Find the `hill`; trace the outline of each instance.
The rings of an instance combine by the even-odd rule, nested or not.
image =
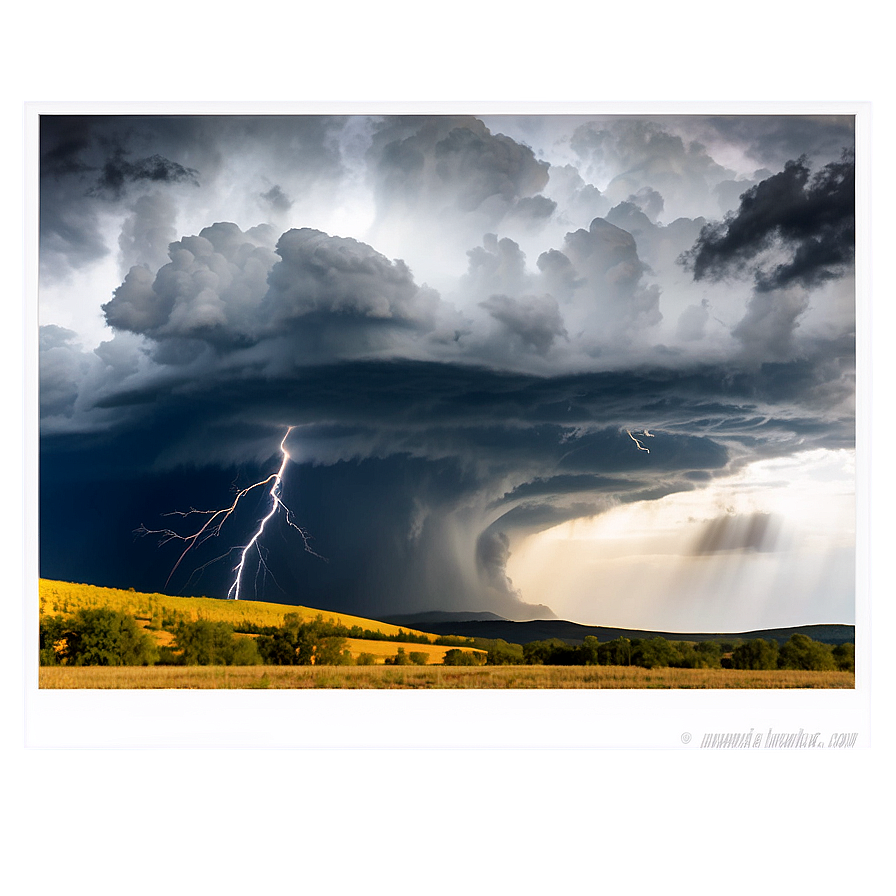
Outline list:
[[[518,622],[500,619],[470,619],[468,614],[457,614],[461,618],[434,620],[427,623],[427,629],[438,634],[488,639],[502,639],[511,643],[521,644],[556,638],[573,645],[580,645],[586,636],[596,636],[600,642],[612,641],[620,637],[643,639],[661,637],[673,641],[740,641],[760,638],[785,643],[793,633],[803,633],[814,640],[829,644],[855,643],[855,626],[843,624],[820,624],[758,630],[735,633],[693,633],[641,630],[588,625],[562,620],[541,620]],[[388,616],[392,624],[407,624],[409,620],[420,618],[416,616]]]
[[[286,614],[298,614],[304,622],[320,617],[348,627],[356,626],[388,635],[396,635],[401,631],[414,635],[422,635],[434,638],[439,635],[411,629],[367,618],[306,607],[245,600],[226,600],[203,597],[184,597],[154,593],[150,593],[39,579],[39,603],[41,615],[68,614],[89,607],[109,607],[139,617],[151,618],[163,611],[179,615],[185,620],[194,621],[200,619],[234,624],[248,623],[260,626],[281,625]]]

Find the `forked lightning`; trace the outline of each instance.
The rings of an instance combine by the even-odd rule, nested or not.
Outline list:
[[[230,507],[209,511],[200,511],[193,509],[185,512],[175,511],[170,514],[185,517],[196,515],[209,517],[197,532],[186,536],[169,529],[151,530],[141,525],[135,532],[139,535],[161,535],[160,545],[175,539],[184,542],[186,546],[171,571],[166,582],[166,587],[177,569],[190,551],[210,538],[219,536],[223,525],[236,509],[241,499],[253,490],[270,484],[269,494],[271,501],[270,511],[260,520],[257,529],[247,544],[240,549],[240,558],[233,570],[235,578],[227,593],[228,599],[240,599],[244,571],[251,553],[257,551],[260,567],[267,569],[259,541],[269,520],[281,509],[289,526],[296,530],[302,537],[305,551],[320,556],[311,549],[308,533],[296,524],[289,509],[281,499],[282,479],[290,457],[286,447],[286,441],[293,427],[289,426],[280,443],[282,461],[277,472],[238,491]]]

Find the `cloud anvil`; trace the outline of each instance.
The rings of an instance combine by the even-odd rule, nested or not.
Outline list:
[[[256,553],[265,562],[243,580],[243,595],[373,616],[431,610],[489,610],[516,620],[554,615],[587,623],[672,631],[732,631],[855,619],[855,120],[853,115],[81,115],[40,116],[40,574],[51,578],[160,591],[179,556],[176,547],[132,537],[141,525],[158,532],[170,511],[229,506],[234,493],[281,470],[278,493],[292,517],[269,517]],[[176,568],[170,589],[225,598],[232,586],[234,562],[269,509],[259,488],[221,531]]]

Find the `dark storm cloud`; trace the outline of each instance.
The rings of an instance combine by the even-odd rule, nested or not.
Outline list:
[[[40,364],[40,416],[71,415],[77,398],[80,385],[90,361],[75,345],[76,335],[73,331],[54,325],[40,327],[39,340]]]
[[[228,192],[247,182],[245,197],[233,193],[234,202],[257,206],[260,194],[266,190],[273,211],[281,210],[287,194],[332,198],[334,187],[345,173],[338,140],[347,119],[334,116],[254,116],[178,115],[158,116],[101,115],[89,116],[42,115],[40,124],[41,182],[41,264],[44,275],[58,276],[103,258],[112,249],[102,231],[101,220],[116,216],[119,202],[129,203],[122,216],[136,217],[142,209],[136,204],[141,193],[187,188],[198,207],[208,202],[222,179]],[[274,188],[266,177],[270,170],[285,171],[286,178]],[[158,262],[158,252],[151,259],[124,257],[125,265]],[[150,225],[132,221],[131,228],[146,230]]]
[[[119,149],[104,163],[92,191],[95,195],[119,198],[129,184],[142,182],[161,183],[173,183],[188,182],[199,187],[198,172],[157,154],[131,161],[125,158],[125,150]]]
[[[614,493],[644,486],[644,480],[619,478],[594,474],[562,474],[546,478],[537,477],[504,494],[502,500],[517,500],[540,496],[556,496],[589,492],[599,492]]]
[[[89,138],[85,135],[75,133],[73,129],[69,136],[61,138],[48,148],[44,149],[41,154],[41,171],[44,176],[52,176],[58,178],[65,175],[80,174],[94,169],[83,160],[83,155],[90,145]],[[42,133],[46,137],[46,129]]]
[[[742,194],[739,209],[722,222],[706,225],[686,259],[696,279],[719,280],[731,274],[753,273],[757,290],[764,292],[782,288],[794,283],[808,287],[842,276],[854,263],[855,231],[855,162],[851,155],[845,154],[841,160],[827,165],[813,176],[805,159],[788,162],[783,170]],[[760,260],[761,253],[778,247],[787,253],[787,259],[778,263]]]
[[[835,160],[841,155],[843,147],[853,147],[855,139],[855,117],[851,115],[760,115],[709,116],[700,126],[710,140],[715,133],[726,142],[744,147],[747,154],[762,166],[780,168],[789,160],[800,157],[812,146],[813,161],[821,164]]]
[[[517,618],[540,611],[524,605],[506,571],[509,551],[519,533],[696,488],[755,460],[817,447],[853,447],[854,337],[813,332],[790,353],[790,336],[805,313],[805,286],[841,272],[824,237],[795,223],[807,209],[791,214],[787,257],[765,259],[752,303],[741,296],[733,335],[747,352],[698,356],[656,346],[667,268],[699,238],[705,218],[657,222],[662,214],[718,197],[732,178],[701,144],[660,126],[629,122],[580,132],[577,143],[592,169],[629,162],[610,179],[613,204],[571,166],[550,168],[531,149],[472,118],[401,117],[358,123],[335,118],[211,116],[58,122],[42,133],[46,213],[41,255],[76,267],[119,243],[121,283],[102,307],[115,338],[85,352],[71,332],[52,326],[41,333],[42,574],[154,590],[163,587],[168,555],[129,534],[142,523],[154,527],[173,509],[221,507],[233,487],[269,475],[288,426],[291,461],[283,497],[328,563],[306,553],[287,527],[272,526],[268,560],[281,599],[365,614],[452,608],[496,610]],[[370,242],[316,230],[308,195],[330,206],[349,163],[356,187],[366,175],[376,198]],[[674,268],[692,291],[677,297],[672,327],[689,350],[706,335],[711,310],[683,268]],[[216,185],[242,202],[243,222],[265,209],[280,226],[245,227],[201,215],[205,193]],[[836,173],[803,183],[823,224],[837,227]],[[225,594],[232,566],[225,560],[175,587]],[[220,222],[178,239],[171,232],[188,203],[193,220]],[[449,273],[435,292],[417,268],[432,259]],[[247,516],[218,554],[244,538],[256,507]],[[101,236],[100,215],[117,215],[115,237]],[[756,207],[773,207],[758,184],[749,184]],[[646,430],[649,454],[627,434]],[[75,518],[92,537],[66,533]],[[758,261],[744,239],[745,270]],[[775,348],[775,364],[762,358],[759,346]],[[102,197],[89,191],[103,177]]]
[[[231,351],[214,366],[189,366],[178,380],[173,366],[156,386],[106,401],[110,419],[101,437],[46,429],[41,443],[47,472],[42,497],[47,533],[74,514],[87,515],[100,545],[106,535],[123,559],[118,585],[158,590],[162,554],[146,541],[124,543],[111,527],[161,526],[163,513],[189,506],[220,507],[234,482],[246,483],[269,472],[286,425],[296,425],[287,445],[293,458],[285,500],[315,537],[314,547],[329,563],[307,555],[283,533],[272,533],[270,561],[285,599],[357,613],[452,607],[472,609],[486,606],[517,619],[540,611],[522,605],[506,575],[506,548],[511,534],[603,512],[615,503],[655,498],[685,489],[762,451],[789,452],[796,438],[807,438],[806,447],[849,443],[850,421],[795,413],[820,367],[783,365],[762,375],[728,365],[675,371],[657,367],[634,371],[535,376],[436,362],[359,361],[273,370],[255,362],[256,348]],[[66,567],[87,581],[99,576],[97,551],[61,536],[46,561],[45,576]],[[225,561],[205,571],[195,593],[225,592],[230,567]],[[624,430],[647,427],[654,433],[650,455],[638,450]],[[45,337],[50,351],[68,345],[68,335],[51,331]],[[115,495],[116,513],[102,513],[106,496]],[[119,510],[125,503],[134,518],[123,519]],[[67,483],[55,488],[54,469]]]

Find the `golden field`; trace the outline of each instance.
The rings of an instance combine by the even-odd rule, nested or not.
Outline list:
[[[855,675],[849,672],[769,671],[748,671],[721,669],[645,669],[638,667],[596,666],[485,666],[479,667],[413,666],[238,666],[74,667],[40,667],[39,684],[44,689],[285,689],[315,688],[414,689],[426,688],[473,689],[649,689],[724,689],[855,688]]]
[[[106,607],[127,613],[139,619],[150,619],[162,611],[179,614],[186,621],[206,620],[214,622],[225,622],[235,625],[246,622],[261,626],[280,626],[286,614],[297,614],[305,621],[311,621],[321,615],[325,620],[349,627],[356,625],[362,628],[390,635],[403,631],[415,635],[435,636],[366,618],[297,606],[245,600],[224,600],[202,597],[186,597],[148,593],[39,579],[39,603],[41,616],[58,614],[67,615],[83,608]]]
[[[159,646],[171,647],[174,641],[174,634],[151,624],[165,614],[175,614],[186,621],[206,620],[233,624],[248,623],[260,626],[280,626],[287,614],[297,614],[304,621],[311,621],[320,616],[324,621],[394,635],[402,631],[410,635],[423,635],[435,641],[436,635],[405,628],[366,618],[303,607],[244,600],[237,601],[155,594],[39,579],[39,604],[41,616],[59,614],[68,615],[84,608],[106,607],[132,615],[141,628],[154,638]],[[362,652],[373,655],[375,664],[384,664],[386,658],[394,657],[400,647],[407,653],[414,651],[427,653],[429,664],[441,664],[449,647],[421,643],[347,638],[346,645],[355,660]],[[465,652],[486,653],[473,648],[461,647]],[[236,633],[235,637],[254,638],[256,635]]]

